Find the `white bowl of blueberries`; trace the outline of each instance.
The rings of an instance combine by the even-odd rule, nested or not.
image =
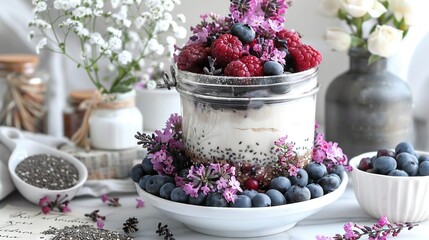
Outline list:
[[[390,220],[394,222],[421,222],[429,219],[429,177],[429,153],[414,150],[412,144],[405,142],[401,142],[394,149],[381,149],[375,152],[368,152],[357,156],[350,160],[350,164],[353,168],[352,177],[355,195],[361,207],[370,215],[376,218],[385,216]]]
[[[158,175],[151,168],[150,160],[146,157],[141,164],[134,166],[131,171],[132,178],[135,183],[138,194],[148,203],[168,217],[180,222],[192,230],[205,234],[223,237],[259,237],[284,232],[295,226],[298,222],[320,210],[324,207],[336,201],[344,193],[348,180],[348,176],[343,167],[333,169],[328,172],[323,164],[311,163],[304,168],[299,170],[297,177],[277,177],[271,180],[268,188],[264,193],[253,190],[244,190],[233,203],[227,203],[219,193],[210,193],[206,196],[200,193],[197,198],[189,197],[181,187],[177,187],[174,183],[174,178]]]

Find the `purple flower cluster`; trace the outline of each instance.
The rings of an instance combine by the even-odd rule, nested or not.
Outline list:
[[[57,194],[56,199],[54,201],[50,201],[48,197],[46,196],[40,199],[39,201],[39,205],[41,208],[43,214],[49,214],[51,210],[58,209],[60,212],[65,213],[71,212],[71,210],[68,205],[69,205],[70,201],[69,200],[65,200],[68,196],[69,195],[65,195],[65,196],[61,198],[61,195]]]
[[[287,136],[280,138],[274,142],[274,144],[276,148],[276,152],[278,157],[278,161],[281,166],[285,169],[287,169],[289,176],[297,176],[298,171],[302,166],[302,162],[298,155],[294,150],[294,146],[295,146],[293,142],[286,142],[287,138]]]
[[[211,192],[217,192],[221,193],[227,202],[234,202],[237,197],[237,192],[241,192],[240,183],[235,176],[235,167],[228,164],[211,163],[210,165],[206,166],[202,165],[196,166],[191,166],[188,174],[186,179],[184,179],[185,184],[182,187],[185,192],[192,197],[197,197],[200,191],[205,195]]]
[[[202,19],[201,23],[195,26],[190,28],[193,34],[190,38],[188,43],[186,45],[190,44],[194,44],[203,43],[207,42],[210,36],[215,36],[227,32],[231,27],[233,23],[231,17],[225,17],[213,13],[205,14],[200,15],[201,20]],[[208,21],[208,18],[210,18],[211,22]]]
[[[337,233],[334,237],[324,236],[319,236],[321,235],[316,236],[316,240],[356,240],[361,238],[362,236],[367,235],[369,240],[386,240],[389,236],[396,237],[404,229],[410,230],[416,226],[418,226],[417,224],[406,222],[408,223],[390,223],[386,216],[382,216],[372,227],[366,226],[362,226],[349,222],[344,225],[343,228],[345,232],[343,235]]]
[[[182,117],[177,114],[171,114],[170,118],[166,122],[166,126],[161,130],[156,130],[151,138],[145,134],[136,137],[140,139],[142,144],[148,149],[150,158],[153,165],[155,171],[160,175],[169,175],[174,176],[178,170],[176,165],[175,167],[176,160],[183,159],[184,152],[184,148],[182,126]]]
[[[284,0],[232,0],[230,7],[231,16],[235,22],[239,22],[247,24],[253,28],[259,35],[274,38],[277,32],[283,29],[284,15],[288,6],[287,2]]]
[[[324,139],[324,135],[318,131],[319,127],[317,123],[316,128],[314,144],[313,151],[312,160],[319,163],[323,163],[329,168],[335,165],[348,165],[348,160],[347,155],[344,154],[342,150],[338,145],[338,143],[329,142]],[[351,170],[349,166],[345,166],[345,169],[349,171]]]

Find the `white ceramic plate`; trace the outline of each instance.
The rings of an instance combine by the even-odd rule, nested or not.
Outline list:
[[[338,189],[330,193],[319,198],[297,203],[269,207],[257,208],[231,208],[227,207],[223,208],[214,207],[198,206],[170,201],[151,194],[141,189],[136,182],[136,188],[139,195],[148,203],[167,216],[182,223],[192,230],[205,234],[224,237],[259,237],[279,233],[291,229],[300,221],[319,211],[324,207],[336,201],[344,193],[348,180],[347,172],[342,175],[342,182]]]

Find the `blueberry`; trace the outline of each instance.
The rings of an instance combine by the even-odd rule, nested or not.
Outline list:
[[[340,176],[334,173],[329,174],[327,175],[333,177],[337,178],[340,183],[342,182],[340,181],[342,181]]]
[[[418,162],[412,161],[406,161],[402,166],[402,170],[403,170],[410,176],[417,176],[418,174],[419,166]]]
[[[373,168],[378,172],[381,174],[385,175],[389,173],[391,171],[397,168],[397,163],[395,159],[389,156],[382,156],[376,158],[373,163]]]
[[[269,196],[263,193],[258,193],[252,200],[252,206],[255,207],[266,207],[271,206],[271,200]]]
[[[171,195],[172,190],[177,187],[176,186],[176,185],[172,183],[168,182],[167,182],[160,188],[159,192],[159,196],[162,198],[169,200]]]
[[[251,199],[253,199],[256,195],[258,192],[256,190],[250,189],[251,190],[247,189],[243,191],[242,194],[242,195],[246,195],[247,196]]]
[[[144,174],[144,171],[142,167],[142,164],[137,164],[133,166],[131,170],[131,178],[134,182],[138,183],[140,179],[141,179]]]
[[[269,189],[275,189],[279,191],[284,194],[291,185],[291,181],[286,177],[283,176],[279,176],[271,180],[269,184]]]
[[[284,70],[283,66],[279,63],[274,61],[266,61],[264,65],[264,71],[265,75],[282,75]]]
[[[255,38],[256,33],[255,32],[253,29],[253,28],[246,24],[240,23],[235,23],[231,28],[231,34],[237,37],[240,41],[244,43],[248,43],[252,42]]]
[[[365,171],[372,168],[371,159],[372,158],[367,157],[362,159],[361,160],[359,163],[358,168],[359,169],[363,171]]]
[[[144,171],[148,174],[152,175],[156,174],[156,172],[153,167],[153,165],[151,161],[151,158],[147,155],[142,161],[142,167]]]
[[[420,163],[419,168],[419,175],[422,176],[428,176],[429,174],[429,161],[422,161],[424,162]]]
[[[309,190],[311,194],[311,199],[317,198],[323,196],[324,194],[323,188],[318,184],[316,183],[312,183],[308,185],[307,186],[307,187]]]
[[[388,149],[381,149],[377,151],[377,153],[376,157],[385,156],[395,157],[396,153],[392,150]]]
[[[397,166],[398,169],[403,169],[404,164],[407,162],[416,162],[414,163],[418,164],[418,159],[412,154],[406,152],[402,152],[396,156]]]
[[[408,142],[402,142],[397,145],[396,145],[395,149],[396,155],[397,155],[403,152],[406,152],[414,155],[415,151],[414,152],[414,148],[412,144]]]
[[[314,162],[310,162],[305,168],[305,169],[308,174],[309,178],[316,180],[320,179],[322,177],[327,174],[327,169],[325,165],[321,163]]]
[[[429,155],[422,155],[418,157],[419,164],[420,164],[425,161],[429,161]]]
[[[402,170],[394,169],[396,170],[393,170],[386,175],[393,176],[402,176],[406,177],[409,176],[408,173]]]
[[[189,196],[186,193],[181,187],[176,187],[171,191],[170,198],[171,200],[177,202],[183,203],[187,203],[188,199]]]
[[[293,185],[286,193],[286,199],[288,203],[294,203],[299,202],[306,201],[311,199],[311,195],[310,190],[306,187],[299,186],[297,185]]]
[[[275,206],[282,205],[286,204],[286,200],[284,194],[283,194],[279,191],[275,189],[269,189],[266,193],[266,195],[270,198],[271,202],[271,206]]]
[[[157,175],[153,175],[147,180],[146,185],[146,191],[154,195],[155,195],[159,196],[159,192],[161,187],[166,183],[166,178],[163,177],[165,176]]]
[[[297,173],[297,176],[290,176],[289,178],[292,184],[292,185],[296,185],[305,186],[308,184],[308,173],[303,169],[299,169]]]
[[[330,174],[330,175],[325,176],[320,179],[319,179],[318,183],[322,188],[324,192],[324,194],[328,194],[328,193],[332,192],[338,188],[340,184],[340,178],[334,174]]]
[[[328,170],[328,173],[332,174],[336,174],[338,176],[342,176],[342,175],[344,171],[344,166],[342,165],[337,164],[333,166]]]
[[[141,189],[146,190],[146,184],[147,180],[152,176],[150,175],[146,175],[142,177],[141,177],[139,181],[139,185]]]
[[[226,201],[220,193],[215,192],[211,192],[207,195],[206,202],[206,206],[219,207],[227,207],[228,205],[227,201]]]
[[[248,208],[252,207],[252,200],[246,195],[238,195],[236,200],[235,198],[235,202],[231,202],[229,205],[230,207],[239,208]]]
[[[175,183],[174,178],[170,176],[164,175],[163,176],[163,177],[166,183],[168,183],[166,182]]]
[[[196,205],[203,205],[203,204],[206,199],[206,194],[205,196],[202,192],[198,192],[198,196],[196,197],[189,196],[188,201],[189,204]]]

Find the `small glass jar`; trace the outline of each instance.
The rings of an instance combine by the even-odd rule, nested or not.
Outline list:
[[[46,76],[37,71],[37,67],[39,60],[38,56],[32,55],[0,55],[0,125],[11,126],[20,129],[33,132],[46,132],[46,117],[47,109],[45,105],[47,87],[46,83],[47,81]]]
[[[94,95],[94,90],[77,90],[75,91],[71,91],[68,95],[68,100],[67,98],[68,103],[63,113],[64,131],[64,136],[71,138],[75,132],[79,129],[82,123],[85,114],[86,108],[83,106],[81,106],[83,102],[92,99]]]

